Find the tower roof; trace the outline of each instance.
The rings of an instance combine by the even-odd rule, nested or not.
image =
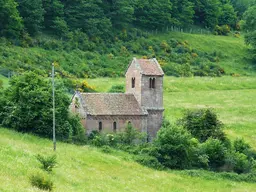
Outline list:
[[[130,66],[130,65],[134,63],[136,67],[140,72],[141,74],[145,75],[162,76],[164,75],[164,73],[161,67],[155,58],[151,59],[139,59],[133,58],[133,60],[129,66],[128,69]]]

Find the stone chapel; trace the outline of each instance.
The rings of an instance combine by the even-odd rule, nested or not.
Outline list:
[[[139,130],[139,131],[147,133],[149,139],[154,138],[157,132],[160,128],[162,124],[164,107],[163,109],[163,81],[164,73],[156,59],[139,59],[133,58],[126,72],[126,93],[84,93],[76,92],[72,98],[71,109],[72,111],[80,114],[83,126],[84,126],[88,135],[92,130],[96,130],[109,133],[122,131],[128,123]]]

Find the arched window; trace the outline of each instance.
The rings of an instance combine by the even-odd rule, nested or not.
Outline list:
[[[99,132],[103,131],[102,130],[102,122],[99,122]]]
[[[132,88],[135,88],[135,77],[133,77],[132,80]]]
[[[152,81],[152,88],[155,88],[155,78],[153,78]]]
[[[117,123],[115,122],[113,122],[113,131],[116,132],[117,128]]]
[[[150,78],[149,81],[149,88],[155,88],[155,83],[156,79],[154,78]]]

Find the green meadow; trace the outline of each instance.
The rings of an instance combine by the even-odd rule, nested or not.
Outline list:
[[[256,117],[255,119],[256,111],[256,77],[232,77],[226,76],[224,77],[217,78],[203,77],[184,78],[166,77],[164,79],[164,100],[165,114],[166,118],[173,122],[182,117],[182,116],[187,109],[209,108],[213,108],[217,113],[219,118],[225,125],[225,131],[232,140],[238,137],[243,137],[256,149]],[[88,79],[89,84],[94,85],[99,92],[106,92],[110,89],[112,85],[124,85],[124,79],[122,78],[113,79],[109,78],[99,78],[97,79]]]
[[[198,176],[190,176],[180,171],[158,171],[144,167],[134,162],[128,154],[122,152],[116,151],[109,154],[102,153],[100,149],[87,146],[78,146],[70,144],[61,143],[57,143],[57,157],[58,165],[50,175],[54,183],[54,191],[63,192],[78,191],[85,192],[83,191],[93,192],[97,191],[112,192],[128,191],[132,192],[136,191],[141,192],[155,191],[164,192],[168,191],[179,192],[184,192],[193,191],[198,192],[213,191],[234,192],[255,191],[256,183],[237,182],[219,177],[217,173],[213,173],[202,171],[201,173],[205,176],[200,176],[200,170]],[[4,192],[15,191],[23,192],[34,191],[42,191],[31,186],[28,177],[35,173],[41,172],[40,166],[35,157],[38,154],[51,154],[52,148],[52,141],[27,134],[23,134],[2,128],[0,128],[0,133],[1,137],[0,144],[0,191]]]
[[[180,41],[187,41],[191,45],[193,49],[197,49],[203,52],[211,53],[216,52],[220,54],[221,58],[218,64],[224,68],[227,74],[234,73],[241,75],[255,75],[255,65],[246,58],[250,58],[250,56],[247,50],[248,47],[245,45],[243,36],[236,38],[232,36],[217,36],[211,35],[193,34],[174,32],[157,36],[157,39],[168,40],[166,39],[174,38]],[[154,38],[156,37],[151,37]]]

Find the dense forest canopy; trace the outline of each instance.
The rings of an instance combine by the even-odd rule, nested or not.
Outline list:
[[[61,37],[67,36],[69,31],[80,30],[86,34],[89,38],[94,39],[102,38],[103,39],[111,37],[113,32],[125,30],[131,26],[138,28],[146,29],[150,30],[155,29],[161,29],[169,25],[180,26],[186,26],[190,24],[195,24],[207,28],[213,28],[217,25],[228,25],[235,29],[244,12],[256,1],[253,0],[0,0],[0,18],[1,22],[0,27],[0,36],[17,38],[27,33],[32,36],[40,32],[46,32]]]
[[[225,74],[225,68],[219,65],[219,61],[225,59],[225,54],[218,50],[208,52],[195,49],[186,41],[182,42],[175,39],[165,39],[157,38],[153,40],[149,38],[151,34],[155,34],[175,29],[179,31],[190,30],[204,31],[208,34],[227,35],[232,31],[234,37],[239,37],[241,28],[245,31],[245,41],[251,48],[250,58],[245,58],[249,61],[256,59],[255,52],[256,46],[255,33],[256,29],[253,23],[256,13],[256,0],[0,0],[0,45],[0,69],[0,73],[6,77],[10,71],[36,71],[41,74],[47,74],[49,63],[55,61],[60,64],[58,69],[61,76],[90,77],[109,76],[113,77],[122,76],[125,68],[130,59],[135,56],[151,58],[156,57],[161,63],[166,74],[178,76],[220,76]],[[15,45],[14,50],[9,50],[9,45]],[[41,49],[21,49],[17,47],[28,48],[32,47]]]

